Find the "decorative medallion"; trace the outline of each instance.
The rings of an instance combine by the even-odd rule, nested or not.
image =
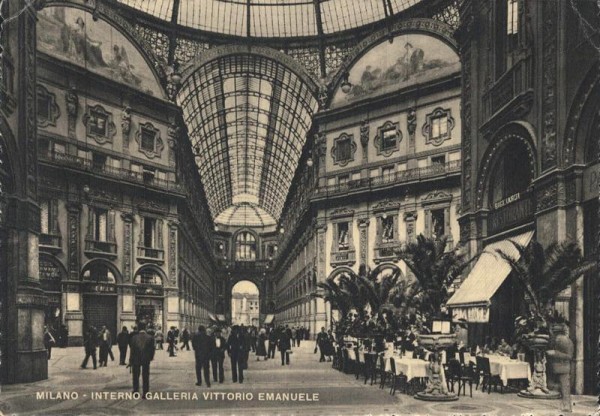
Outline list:
[[[426,116],[426,121],[422,129],[423,136],[426,138],[426,144],[430,144],[434,146],[440,146],[445,141],[451,139],[451,132],[455,125],[454,119],[451,115],[451,110],[438,107],[431,113]]]
[[[108,112],[100,105],[86,107],[86,112],[83,117],[83,122],[86,127],[86,132],[87,136],[93,138],[98,144],[112,143],[113,138],[116,133],[116,127],[112,119],[112,114]]]
[[[335,165],[346,166],[349,162],[354,161],[354,155],[356,151],[357,146],[354,140],[353,135],[349,135],[343,132],[338,138],[334,139],[334,143],[331,151],[331,155],[333,159]]]
[[[378,155],[382,155],[388,157],[399,150],[399,145],[402,139],[402,134],[400,130],[399,123],[395,123],[388,121],[378,128],[374,143]]]
[[[152,123],[148,122],[142,125],[141,123],[135,138],[141,152],[149,158],[156,158],[160,157],[164,146],[163,142],[160,136],[160,132]]]

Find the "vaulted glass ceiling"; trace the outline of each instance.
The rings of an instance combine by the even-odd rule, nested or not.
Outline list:
[[[318,109],[317,101],[306,84],[293,72],[278,62],[262,56],[243,54],[222,57],[206,63],[185,79],[178,96],[189,132],[196,161],[207,197],[212,216],[216,223],[231,225],[274,225],[278,221],[312,121],[312,116]]]
[[[380,20],[403,11],[422,0],[179,0],[117,0],[122,3],[164,20],[172,22],[174,7],[177,6],[177,23],[186,27],[235,36],[270,37],[291,37],[314,36],[334,33],[363,26]]]

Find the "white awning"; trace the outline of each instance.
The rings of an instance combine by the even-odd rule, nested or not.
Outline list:
[[[215,322],[218,322],[218,320],[213,314],[209,313],[208,315],[209,319]]]
[[[511,266],[497,254],[497,249],[516,259],[520,257],[518,250],[509,240],[524,246],[529,244],[533,236],[533,230],[528,232],[503,240],[495,242],[485,247],[475,265],[459,288],[447,302],[447,306],[453,310],[453,318],[466,320],[470,322],[487,322],[489,317],[487,312],[491,299],[511,272]]]
[[[217,318],[218,322],[223,323],[227,323],[227,317],[226,319],[225,315],[219,314],[217,314]]]
[[[268,325],[272,323],[274,319],[274,315],[273,314],[269,314],[267,315],[266,315],[265,319],[263,323],[265,324],[263,325]]]

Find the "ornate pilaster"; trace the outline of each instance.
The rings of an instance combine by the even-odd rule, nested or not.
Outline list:
[[[415,108],[411,108],[408,112],[407,117],[407,129],[409,136],[409,140],[408,144],[409,148],[409,154],[414,153],[416,144],[415,140],[415,136],[417,125],[417,114]]]
[[[168,148],[168,153],[169,163],[174,166],[175,163],[175,152],[178,140],[177,141],[180,129],[176,124],[173,123],[168,126],[168,136],[167,140]]]
[[[172,285],[175,286],[177,283],[177,245],[178,221],[169,221],[168,226],[168,263],[169,261],[168,270],[168,275]]]
[[[360,249],[359,256],[359,264],[367,265],[368,257],[368,234],[369,218],[358,218],[359,236],[359,245]]]
[[[404,215],[405,226],[406,232],[406,238],[408,242],[412,242],[416,240],[416,231],[415,225],[417,217],[417,213],[415,212],[406,212]]]
[[[542,172],[556,166],[557,158],[557,78],[558,67],[557,63],[558,23],[558,4],[556,0],[547,0],[542,3],[543,17],[544,22],[543,27],[542,49],[543,53],[542,62],[543,67],[542,90]]]
[[[67,220],[68,236],[68,272],[69,280],[79,280],[79,276],[80,264],[79,266],[80,255],[79,250],[80,246],[79,242],[80,230],[80,219],[81,205],[78,203],[68,203],[67,206],[68,216]]]
[[[124,283],[131,283],[132,281],[133,243],[133,214],[129,213],[122,213],[121,217],[123,221],[123,268],[122,272],[123,278]]]
[[[66,103],[68,119],[68,134],[70,138],[76,138],[76,124],[79,111],[79,100],[76,88],[72,87],[66,92]]]
[[[326,234],[327,226],[324,219],[317,219],[317,223],[315,226],[316,233],[315,233],[317,241],[316,266],[317,281],[323,281],[327,276],[325,275],[326,259]]]

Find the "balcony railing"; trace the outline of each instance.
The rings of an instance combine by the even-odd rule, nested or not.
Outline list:
[[[437,164],[425,167],[411,169],[390,174],[375,177],[349,181],[343,184],[330,185],[317,188],[315,192],[315,197],[323,196],[327,196],[349,192],[355,190],[368,190],[382,186],[414,182],[455,173],[460,173],[461,169],[461,161],[457,160],[442,164]]]
[[[150,186],[153,186],[171,191],[181,192],[182,188],[180,184],[171,180],[157,178],[150,175],[128,169],[99,164],[95,164],[92,160],[64,153],[53,152],[47,153],[40,153],[39,156],[41,160],[52,162],[63,166],[104,175],[119,179],[130,181]]]
[[[103,256],[101,255],[112,257],[116,256],[117,252],[117,246],[115,242],[99,241],[90,239],[86,239],[85,244],[85,250],[87,255],[97,256],[98,255]]]
[[[493,235],[497,233],[533,220],[535,211],[535,204],[532,191],[527,191],[511,196],[511,202],[501,207],[495,209],[489,213],[487,225],[488,231],[488,235]]]
[[[335,267],[336,266],[345,265],[352,266],[356,261],[356,250],[342,250],[344,251],[331,252],[331,265]]]
[[[155,248],[143,247],[138,247],[138,261],[142,263],[149,262],[160,263],[164,263],[164,250]]]
[[[264,271],[269,270],[272,266],[272,260],[256,260],[252,261],[232,260],[220,260],[219,263],[221,267],[229,270],[250,271]]]
[[[483,98],[485,115],[485,120],[493,115],[514,98],[532,88],[532,61],[531,56],[526,56],[521,58],[504,74],[495,82]]]
[[[46,234],[42,233],[39,237],[39,244],[40,248],[45,249],[48,251],[60,251],[62,247],[62,242],[61,235],[55,234]]]

